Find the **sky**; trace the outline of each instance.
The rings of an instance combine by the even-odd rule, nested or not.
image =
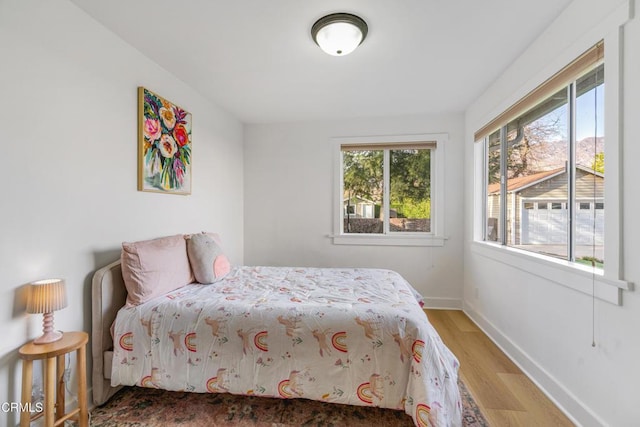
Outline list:
[[[604,85],[601,85],[585,93],[576,99],[576,140],[579,141],[588,137],[592,137],[596,131],[597,124],[597,137],[604,136]],[[594,116],[594,110],[597,117],[597,121]],[[593,107],[597,101],[597,108]]]
[[[580,141],[586,138],[593,137],[595,133],[597,137],[605,137],[604,120],[604,85],[601,85],[583,94],[576,99],[576,141]],[[551,140],[562,141],[566,141],[568,138],[566,133],[568,128],[567,124],[568,104],[564,104],[548,114],[539,120],[558,120],[558,125],[559,133]]]

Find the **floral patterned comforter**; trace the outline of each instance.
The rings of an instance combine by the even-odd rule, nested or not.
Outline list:
[[[118,313],[114,328],[114,353],[111,385],[132,385],[182,391],[271,396],[286,398],[301,398],[355,405],[374,406],[404,410],[418,426],[461,426],[461,404],[457,383],[458,360],[446,347],[427,319],[419,304],[421,297],[399,274],[389,270],[369,269],[261,267],[236,267],[221,281],[211,285],[191,284],[135,307],[124,307]]]

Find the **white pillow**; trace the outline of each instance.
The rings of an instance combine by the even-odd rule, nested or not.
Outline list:
[[[185,236],[189,262],[197,283],[208,284],[216,282],[225,276],[230,272],[231,267],[228,259],[215,239],[210,234],[204,233]]]

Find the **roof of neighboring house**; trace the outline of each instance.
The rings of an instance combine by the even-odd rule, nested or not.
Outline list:
[[[362,197],[356,196],[352,196],[351,198],[345,197],[343,199],[343,203],[346,203],[351,200],[356,200],[367,203],[372,204],[376,203],[375,202],[371,200]]]
[[[559,174],[564,173],[565,169],[564,167],[557,169],[539,172],[531,175],[524,176],[508,179],[507,184],[507,192],[514,192],[546,180]],[[489,194],[496,194],[500,192],[500,183],[489,184],[487,188]]]
[[[539,172],[534,174],[525,176],[508,179],[507,186],[507,192],[517,192],[546,180],[565,173],[565,168],[563,167],[551,170]],[[576,169],[581,170],[587,173],[595,175],[604,179],[604,174],[587,167],[577,165]],[[489,195],[500,193],[500,183],[489,184],[487,188]]]

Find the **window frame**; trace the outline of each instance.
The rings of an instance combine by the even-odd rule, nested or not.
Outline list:
[[[621,211],[621,175],[615,172],[608,175],[604,185],[604,199],[600,201],[606,205],[604,255],[606,262],[603,270],[598,271],[590,267],[506,246],[485,240],[486,184],[486,144],[474,144],[473,157],[474,168],[473,237],[471,252],[502,263],[614,305],[622,305],[622,290],[634,290],[634,284],[623,279],[622,266]],[[621,107],[622,33],[620,29],[629,18],[629,6],[622,5],[587,34],[576,41],[559,56],[548,61],[540,71],[500,104],[487,118],[487,122],[499,114],[556,73],[590,47],[603,39],[606,49],[604,61],[606,85],[604,104],[606,137],[605,154],[608,168],[613,171],[620,170],[622,139],[621,127],[622,115]]]
[[[399,246],[443,246],[446,239],[444,227],[444,176],[445,146],[448,139],[448,134],[444,133],[430,134],[348,137],[339,137],[331,138],[334,156],[334,224],[332,238],[334,244],[344,245]],[[389,199],[389,190],[388,186],[389,176],[388,168],[383,171],[385,184],[384,189],[384,199],[385,223],[383,233],[377,234],[353,233],[345,233],[343,229],[344,210],[342,197],[343,181],[343,166],[342,147],[346,145],[353,146],[380,145],[386,147],[396,145],[400,146],[408,144],[423,145],[431,150],[430,175],[431,209],[430,232],[390,232],[388,225]],[[387,151],[384,157],[389,157]]]
[[[509,208],[507,204],[509,197],[507,189],[509,184],[509,169],[507,156],[509,140],[507,136],[509,123],[526,115],[562,92],[566,94],[566,108],[569,118],[567,122],[568,137],[567,142],[567,164],[569,165],[567,175],[567,199],[559,199],[545,198],[536,201],[534,207],[535,211],[545,211],[560,210],[565,201],[569,207],[567,220],[566,250],[566,261],[570,263],[578,263],[576,256],[577,246],[576,237],[578,232],[576,215],[583,210],[591,210],[591,204],[594,199],[577,198],[577,177],[575,171],[577,166],[576,151],[576,130],[577,86],[579,81],[604,66],[604,42],[603,39],[585,53],[561,70],[558,74],[569,68],[574,68],[574,64],[587,55],[593,55],[594,59],[589,66],[582,66],[580,70],[572,72],[574,77],[558,90],[547,91],[540,97],[536,94],[537,89],[520,100],[514,105],[523,104],[528,105],[528,110],[520,111],[516,117],[507,120],[495,131],[490,134],[500,133],[500,180],[501,184],[499,221],[502,227],[497,241],[489,240],[494,244],[498,244],[514,248],[516,228],[512,223],[510,235],[507,225],[509,219],[514,219],[508,215]],[[489,134],[479,142],[485,146],[486,182],[488,182],[489,168]],[[512,195],[511,201],[513,214],[515,199]],[[488,224],[483,234],[487,240],[488,231]],[[485,217],[484,221],[487,225],[486,208],[484,212]],[[559,208],[554,208],[554,204],[560,204]],[[537,104],[533,102],[531,98],[536,98]],[[606,89],[606,76],[603,82]],[[485,199],[489,195],[485,190]],[[521,218],[520,225],[524,224]]]

